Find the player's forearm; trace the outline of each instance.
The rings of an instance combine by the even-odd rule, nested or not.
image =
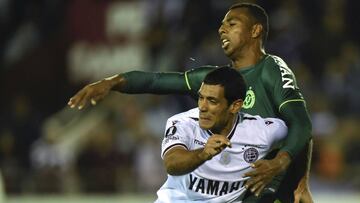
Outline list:
[[[164,161],[166,169],[168,174],[177,176],[178,175],[183,175],[191,172],[197,168],[207,160],[210,159],[208,158],[210,157],[203,153],[203,148],[195,150],[189,151],[185,149],[175,149],[171,151],[168,152],[165,156]]]
[[[281,149],[281,151],[285,151],[289,153],[289,155],[293,158],[304,148],[311,138],[311,131],[312,127],[310,119],[303,102],[291,102],[284,106],[281,110],[281,117],[285,120],[288,127],[288,135],[285,141],[284,145]]]
[[[116,84],[112,89],[123,93],[134,94],[142,93],[161,94],[185,94],[189,93],[186,83],[185,78],[183,73],[177,72],[162,73],[158,72],[130,71],[122,74],[117,75],[114,80]]]
[[[311,139],[308,145],[307,158],[307,163],[306,172],[304,176],[305,179],[308,180],[310,175],[311,164],[312,160],[313,142],[313,140]]]
[[[115,85],[114,85],[112,89],[123,93],[135,94],[140,93],[163,94],[187,94],[197,98],[197,92],[200,86],[202,81],[207,73],[214,69],[216,67],[200,67],[186,72],[152,72],[136,71],[132,71],[117,75],[111,78]]]

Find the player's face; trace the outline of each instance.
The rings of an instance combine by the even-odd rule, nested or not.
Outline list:
[[[233,60],[242,55],[242,51],[247,45],[251,39],[251,35],[253,24],[246,9],[247,8],[236,8],[229,11],[225,16],[219,29],[219,33],[221,42],[222,43],[222,47],[226,55]]]
[[[228,102],[224,96],[224,88],[219,85],[208,85],[203,83],[201,86],[199,91],[198,106],[200,112],[199,115],[199,124],[202,129],[211,130],[215,133],[220,133],[227,127],[232,125],[232,120],[230,119],[231,115],[229,108]]]

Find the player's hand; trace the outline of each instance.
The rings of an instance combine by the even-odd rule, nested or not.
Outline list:
[[[299,183],[297,188],[294,192],[294,199],[295,197],[294,203],[313,203],[312,195],[309,188],[308,180],[309,179],[304,176]]]
[[[74,97],[71,97],[68,103],[68,105],[72,108],[76,108],[76,107],[80,110],[86,106],[90,103],[93,105],[96,105],[98,101],[104,98],[109,92],[112,87],[113,86],[111,81],[105,79],[100,81],[87,85],[73,96]]]
[[[230,141],[226,136],[217,134],[213,134],[208,140],[201,154],[202,158],[203,156],[205,160],[209,160],[213,157],[218,154],[227,147],[231,147],[231,145]]]
[[[250,177],[250,179],[246,182],[245,187],[255,194],[255,196],[259,196],[262,191],[265,187],[265,186],[269,184],[273,177],[286,170],[291,161],[290,157],[287,152],[279,152],[277,156],[273,159],[271,160],[259,160],[255,162],[251,165],[254,170],[245,174],[244,176],[246,177]]]

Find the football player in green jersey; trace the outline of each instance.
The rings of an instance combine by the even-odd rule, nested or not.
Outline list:
[[[250,191],[243,202],[273,202],[277,199],[284,203],[293,202],[313,202],[308,185],[309,169],[312,148],[311,141],[311,124],[304,100],[297,85],[295,77],[293,73],[282,59],[276,56],[265,53],[264,45],[267,39],[268,27],[268,17],[265,11],[258,5],[247,3],[240,3],[232,6],[223,19],[219,32],[223,50],[231,61],[230,66],[240,72],[245,78],[247,85],[247,92],[242,111],[247,113],[264,117],[279,117],[285,121],[289,129],[288,135],[283,145],[265,160],[258,160],[253,165],[254,170],[245,175],[250,177],[246,184]],[[165,94],[187,94],[195,97],[203,79],[207,73],[217,67],[213,66],[204,66],[181,73],[164,73],[133,71],[120,74],[104,79],[86,86],[70,99],[68,103],[69,107],[82,109],[89,103],[94,105],[112,90],[131,94],[142,93]]]

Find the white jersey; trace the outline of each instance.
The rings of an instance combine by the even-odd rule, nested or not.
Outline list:
[[[263,118],[239,112],[236,123],[231,131],[227,136],[231,143],[232,147],[225,148],[222,152],[205,162],[193,171],[187,174],[178,176],[168,175],[167,179],[163,186],[157,192],[158,198],[155,203],[176,203],[207,202],[211,203],[240,202],[245,193],[244,181],[248,178],[243,178],[243,175],[251,170],[250,164],[264,157],[271,149],[271,147],[285,137],[287,133],[287,128],[285,124],[282,120],[274,118]],[[193,150],[204,147],[208,139],[212,135],[211,131],[201,129],[199,125],[199,110],[196,108],[173,116],[167,120],[165,136],[162,143],[162,158],[171,147],[181,146],[189,150]]]

